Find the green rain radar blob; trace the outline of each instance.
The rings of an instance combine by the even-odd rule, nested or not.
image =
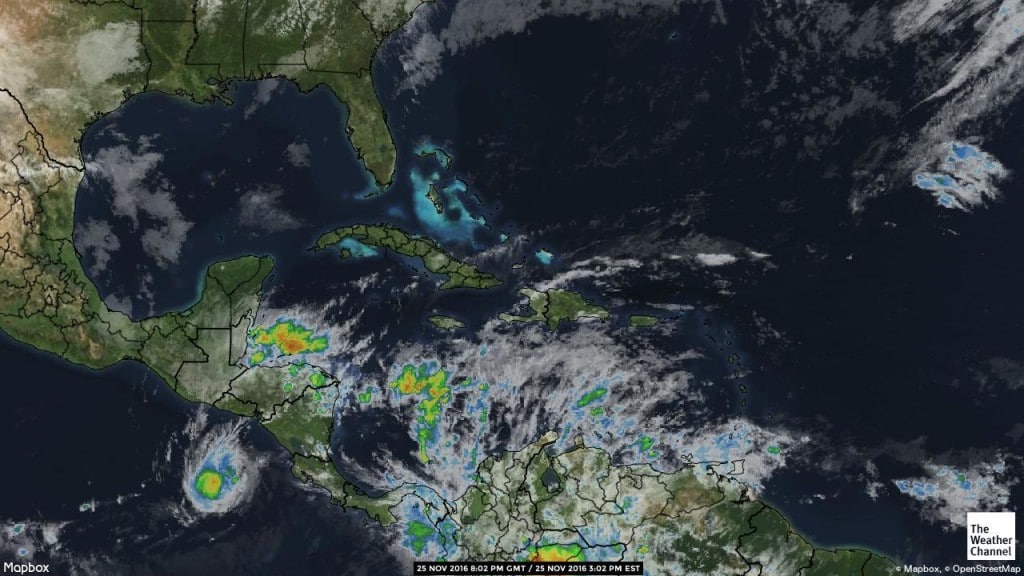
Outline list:
[[[221,473],[210,468],[202,470],[196,477],[195,482],[195,488],[197,492],[207,499],[214,500],[220,497],[224,483],[224,479]]]
[[[406,533],[410,538],[414,552],[418,555],[422,552],[429,540],[433,538],[436,533],[435,529],[429,525],[418,521],[412,521],[408,524]]]
[[[603,387],[599,387],[583,395],[577,402],[577,406],[581,408],[598,401],[602,400],[608,392],[608,389]]]
[[[185,473],[182,478],[182,487],[189,502],[201,513],[222,514],[237,507],[251,496],[261,462],[250,458],[240,443],[238,436],[243,427],[236,425],[223,425],[195,433],[185,458]]]
[[[655,443],[654,439],[648,436],[641,436],[638,441],[641,451],[645,452],[651,449]]]
[[[327,380],[325,375],[320,372],[314,372],[310,375],[309,380],[311,384],[314,388],[318,388],[322,387],[326,384]]]

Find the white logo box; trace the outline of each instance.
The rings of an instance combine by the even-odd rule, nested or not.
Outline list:
[[[967,560],[1015,560],[1016,545],[1015,528],[1015,512],[967,512]]]

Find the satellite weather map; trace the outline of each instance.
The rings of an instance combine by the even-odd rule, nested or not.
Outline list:
[[[0,433],[5,463],[0,505],[0,573],[61,575],[604,576],[854,576],[1021,573],[1015,514],[1024,498],[1024,180],[1024,0],[0,0]]]

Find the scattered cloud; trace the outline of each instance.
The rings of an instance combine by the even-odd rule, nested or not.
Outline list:
[[[279,206],[279,202],[285,191],[281,187],[274,185],[263,185],[245,193],[239,201],[240,211],[239,219],[241,224],[248,227],[274,232],[289,230],[301,227],[304,223],[297,217]]]
[[[287,146],[285,152],[285,157],[291,165],[298,168],[310,166],[311,149],[307,143],[299,139]]]
[[[413,13],[417,8],[423,4],[423,0],[356,0],[361,11],[370,21],[377,31],[388,31],[398,23],[405,21],[408,15]]]
[[[104,298],[104,303],[110,310],[123,313],[129,316],[132,316],[133,310],[133,305],[131,299],[124,295],[114,294],[113,293],[108,295]]]
[[[85,224],[76,226],[74,234],[75,246],[81,254],[91,254],[95,262],[90,266],[89,273],[94,276],[104,271],[109,263],[112,253],[117,251],[121,246],[120,242],[114,234],[109,222],[92,219],[88,219]]]
[[[993,460],[962,468],[929,462],[923,465],[924,474],[918,477],[897,479],[891,482],[900,493],[917,501],[921,505],[923,517],[942,526],[947,531],[961,529],[967,512],[1005,510],[1009,503],[1011,490],[1018,482],[1019,477],[1011,470],[1016,467],[1010,463],[1017,459],[997,456]]]
[[[111,310],[123,313],[133,318],[138,319],[154,315],[155,311],[155,301],[152,287],[154,280],[152,274],[141,272],[136,276],[138,282],[133,295],[122,292],[111,293],[104,297],[104,303]]]
[[[924,64],[919,75],[923,86],[936,85],[920,104],[937,108],[924,125],[908,138],[908,143],[894,170],[901,177],[911,175],[913,184],[920,184],[922,174],[928,176],[936,163],[936,158],[945,159],[951,144],[967,137],[977,146],[982,142],[976,131],[977,122],[1014,101],[1024,88],[1024,44],[1020,40],[1024,34],[1024,5],[1007,0],[932,0],[926,3],[909,0],[891,14],[893,40],[900,44],[917,43],[923,47],[918,59]],[[936,190],[934,186],[918,186],[935,195],[943,207],[970,210],[1002,195],[994,184],[1007,175],[996,158],[989,156],[988,161],[993,168],[990,175],[981,174],[982,180],[951,190]],[[888,187],[883,180],[855,191],[851,198],[851,208],[859,210],[866,199],[886,191]],[[923,38],[932,38],[940,35],[951,38],[956,31],[958,40],[950,45],[954,51],[931,54],[925,51],[932,42],[919,42]],[[951,173],[950,184],[965,182],[961,174]],[[960,40],[959,31],[964,33],[965,40]]]
[[[480,0],[456,3],[448,23],[439,31],[434,31],[437,9],[419,9],[397,39],[405,78],[402,88],[414,90],[432,81],[441,70],[441,61],[445,55],[454,54],[500,36],[524,32],[531,23],[545,17],[561,17],[574,16],[592,19],[607,17],[628,17],[650,10],[670,11],[680,5],[682,0],[557,0],[550,2],[534,2],[526,0]]]
[[[93,30],[81,36],[76,44],[74,57],[80,77],[91,85],[101,84],[117,74],[122,74],[143,69],[144,65],[139,57],[142,51],[142,47],[139,41],[139,31],[137,22],[127,21],[123,22],[109,22],[105,27]]]
[[[258,81],[255,94],[243,113],[244,119],[248,119],[261,108],[270,102],[273,96],[283,88],[284,81],[279,78],[269,78]]]
[[[431,460],[442,464],[422,468],[414,458],[407,461],[392,456],[369,459],[342,451],[339,463],[347,476],[370,488],[385,489],[407,482],[430,485],[445,497],[460,495],[473,480],[469,454],[521,449],[549,430],[560,431],[560,443],[571,443],[576,436],[615,455],[623,461],[648,461],[655,453],[640,449],[640,438],[649,434],[660,465],[669,468],[691,461],[720,463],[756,492],[786,459],[766,450],[768,446],[797,447],[799,435],[781,429],[767,430],[742,419],[711,419],[705,403],[717,391],[697,375],[705,364],[716,361],[700,352],[701,341],[670,355],[656,345],[650,334],[616,333],[601,323],[580,324],[565,332],[553,332],[540,325],[514,326],[492,319],[470,338],[454,338],[426,343],[411,341],[365,357],[371,362],[343,384],[342,397],[346,397],[346,386],[357,392],[370,387],[384,391],[404,365],[434,362],[448,372],[453,381],[480,384],[460,387],[455,402],[467,408],[448,411],[441,421],[442,437],[454,439],[450,444],[430,447]],[[401,418],[408,427],[408,441],[415,441],[417,420],[410,399],[374,392],[372,403],[339,403],[340,418],[355,422],[381,412]],[[371,454],[394,454],[394,440],[379,438]]]
[[[737,258],[731,254],[709,253],[698,253],[695,257],[698,262],[705,266],[723,266],[737,262]]]
[[[145,230],[140,238],[144,252],[155,260],[156,264],[162,268],[166,268],[171,264],[175,264],[179,261],[182,246],[193,224],[180,219],[171,219],[160,225]]]
[[[971,377],[963,383],[976,388],[978,395],[985,395],[991,397],[1003,397],[1009,392],[1016,392],[1024,389],[1024,365],[1017,361],[1004,357],[993,357],[970,369]]]
[[[604,285],[604,280],[626,274],[633,270],[643,268],[644,264],[640,260],[632,258],[624,258],[620,259],[601,256],[597,256],[577,262],[573,262],[570,269],[558,274],[553,278],[538,285],[536,289],[543,291],[555,288],[567,288],[574,282],[582,280],[591,280],[598,286]]]
[[[142,141],[136,153],[126,143],[105,148],[86,158],[86,172],[88,177],[105,181],[110,188],[113,215],[129,219],[133,230],[142,229],[141,238],[143,251],[154,260],[159,267],[164,268],[179,261],[181,249],[193,224],[185,219],[177,206],[171,184],[159,174],[157,168],[163,159],[162,154],[152,151],[146,141]]]

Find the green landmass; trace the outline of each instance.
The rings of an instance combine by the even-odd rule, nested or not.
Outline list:
[[[324,391],[307,385],[299,397],[291,401],[285,402],[275,407],[273,415],[264,425],[282,445],[294,454],[306,456],[316,456],[322,459],[329,459],[329,445],[333,424],[333,402],[325,402]]]
[[[293,460],[292,474],[304,482],[316,485],[326,490],[333,501],[345,507],[365,510],[370,517],[385,526],[395,523],[397,520],[389,509],[396,505],[404,494],[404,490],[397,490],[376,498],[370,497],[342,477],[330,460],[312,456],[294,455]]]
[[[378,2],[375,10],[388,12],[375,24],[350,0],[324,0],[307,6],[297,0],[222,0],[216,3],[179,0],[136,0],[132,2],[68,2],[64,0],[11,0],[0,6],[0,30],[11,49],[3,51],[1,64],[9,73],[0,76],[0,87],[22,104],[55,160],[82,169],[76,139],[89,122],[117,108],[127,97],[147,91],[159,91],[203,102],[223,99],[233,80],[279,77],[295,83],[304,92],[325,85],[348,109],[347,132],[358,155],[381,186],[392,182],[396,152],[369,74],[373,56],[385,37],[408,12],[396,1]]]
[[[564,321],[574,322],[582,318],[595,318],[603,320],[607,319],[610,313],[604,308],[587,302],[579,293],[565,290],[552,289],[545,291],[539,291],[528,288],[519,289],[520,294],[526,297],[529,308],[533,311],[532,315],[526,316],[503,313],[499,315],[499,319],[506,322],[542,322],[547,324],[553,331]]]
[[[391,182],[396,155],[384,115],[373,89],[369,66],[382,38],[354,3],[343,0],[328,0],[304,6],[296,0],[225,0],[215,3],[198,3],[193,10],[190,2],[150,2],[151,7],[142,8],[142,41],[147,53],[153,55],[145,88],[188,96],[199,101],[221,97],[232,80],[280,77],[293,81],[304,92],[324,85],[349,108],[348,132],[353,145],[371,173],[382,183]],[[176,10],[167,4],[178,4]]]
[[[460,329],[465,327],[465,323],[458,319],[450,316],[438,315],[433,315],[427,318],[427,321],[439,329],[448,330],[453,330]]]
[[[640,315],[631,315],[629,318],[629,322],[630,326],[639,327],[651,327],[657,325],[659,320],[656,316]]]
[[[366,245],[389,249],[399,254],[420,259],[428,271],[448,278],[441,286],[441,290],[462,287],[480,289],[487,289],[503,283],[492,275],[479,271],[475,266],[458,260],[448,253],[434,240],[413,235],[395,226],[386,224],[358,225],[343,227],[321,235],[311,249],[315,251],[323,250],[336,245],[346,238],[352,238]]]
[[[745,485],[701,464],[691,465],[667,474],[646,465],[614,465],[610,455],[599,449],[584,446],[579,439],[575,448],[557,455],[552,450],[559,436],[553,432],[520,451],[488,458],[479,465],[478,481],[456,502],[452,517],[459,525],[459,560],[581,560],[598,558],[603,548],[613,548],[626,560],[641,560],[651,574],[771,574],[776,575],[899,574],[899,568],[892,561],[867,550],[853,549],[830,550],[816,547],[800,536],[776,510],[750,497]]]
[[[814,546],[792,528],[778,511],[751,497],[747,486],[718,471],[714,464],[691,464],[673,472],[662,472],[646,464],[616,465],[605,451],[585,446],[579,438],[574,448],[559,454],[553,450],[559,434],[551,431],[531,446],[484,459],[477,468],[476,480],[459,499],[435,512],[445,518],[430,518],[431,524],[412,520],[401,528],[416,557],[434,557],[446,536],[438,528],[452,521],[458,549],[450,560],[584,560],[602,557],[602,549],[612,549],[624,560],[641,560],[650,573],[711,575],[757,573],[787,576],[852,574],[878,576],[898,574],[901,569],[889,559],[865,549],[828,549]],[[370,498],[342,478],[328,459],[296,455],[293,472],[297,477],[327,489],[337,504],[363,509],[385,526],[399,522],[391,512],[406,496],[416,493],[416,486],[404,486],[377,498]],[[654,444],[646,436],[641,443]]]
[[[274,367],[261,367],[250,369],[231,381],[227,391],[213,403],[217,406],[231,411],[231,404],[236,401],[255,406],[255,414],[262,420],[270,420],[274,415],[275,409],[285,403],[294,401],[302,395],[305,389],[303,385],[296,386],[294,377],[289,374],[289,368],[284,365]]]

